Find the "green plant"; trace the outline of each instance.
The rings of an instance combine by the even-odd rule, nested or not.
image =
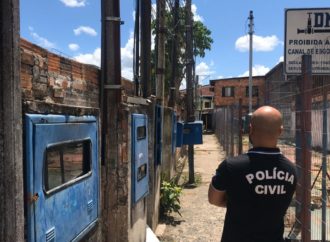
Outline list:
[[[161,213],[162,215],[166,215],[172,212],[176,212],[177,213],[181,216],[180,210],[181,208],[180,202],[179,198],[182,192],[182,188],[178,186],[173,182],[175,181],[167,181],[163,180],[161,183],[160,194],[160,207]]]

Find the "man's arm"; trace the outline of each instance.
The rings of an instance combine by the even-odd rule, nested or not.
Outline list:
[[[220,191],[213,187],[212,183],[210,183],[208,193],[208,199],[210,204],[220,207],[226,207],[227,203],[226,191]]]

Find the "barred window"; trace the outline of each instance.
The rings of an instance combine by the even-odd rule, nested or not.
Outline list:
[[[259,96],[258,87],[259,86],[253,86],[252,89],[252,97],[258,97]],[[249,97],[249,88],[250,87],[246,86],[246,97]]]
[[[234,97],[235,87],[231,86],[227,87],[222,87],[222,97]]]

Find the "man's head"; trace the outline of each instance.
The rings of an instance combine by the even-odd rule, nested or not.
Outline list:
[[[277,143],[277,140],[281,133],[283,129],[282,122],[282,116],[280,112],[276,109],[272,107],[268,106],[263,106],[259,108],[252,114],[250,126],[250,131],[249,135],[254,147],[276,147]]]

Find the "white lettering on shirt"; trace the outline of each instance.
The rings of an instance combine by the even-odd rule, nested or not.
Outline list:
[[[289,183],[294,184],[294,175],[287,172],[281,170],[277,170],[277,167],[274,167],[273,170],[256,171],[255,173],[250,173],[245,176],[247,180],[250,185],[256,180],[259,181],[270,180],[274,180],[285,181]],[[277,194],[286,194],[285,186],[283,185],[262,185],[258,184],[255,188],[255,192],[258,194],[268,194],[272,195]]]
[[[258,194],[266,194],[264,195],[271,194],[271,195],[275,194],[279,195],[280,194],[286,194],[286,191],[284,185],[257,185],[255,188],[255,192]]]

